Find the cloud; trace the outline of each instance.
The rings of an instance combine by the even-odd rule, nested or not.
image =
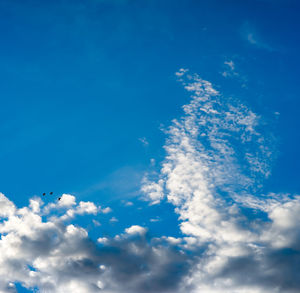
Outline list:
[[[107,207],[102,209],[101,208],[101,212],[104,214],[107,214],[113,211],[112,210],[110,207]]]
[[[139,137],[139,141],[143,144],[143,146],[147,147],[149,144],[148,140],[144,137],[140,138]]]
[[[263,195],[259,187],[265,178],[270,177],[272,161],[277,157],[273,146],[276,144],[261,117],[239,101],[226,98],[213,88],[212,84],[196,75],[182,69],[177,75],[180,82],[191,95],[191,102],[183,107],[184,115],[179,119],[173,120],[172,124],[166,132],[167,138],[164,147],[166,155],[156,181],[145,181],[142,189],[150,201],[158,202],[164,199],[173,204],[180,221],[180,229],[185,237],[176,241],[180,247],[193,251],[196,259],[184,280],[184,288],[189,288],[188,292],[226,292],[230,293],[239,292],[300,292],[299,254],[300,240],[299,217],[300,197],[283,194],[271,194]],[[161,186],[160,196],[153,196],[153,186]]]
[[[130,293],[153,292],[176,292],[179,284],[189,268],[186,255],[166,246],[154,245],[147,241],[146,237],[140,237],[146,233],[146,228],[136,225],[129,227],[126,231],[126,235],[135,235],[135,237],[120,237],[116,240],[103,237],[94,242],[89,238],[87,230],[68,221],[68,225],[64,221],[64,217],[58,217],[57,213],[62,212],[62,207],[59,203],[54,205],[48,215],[43,214],[43,202],[37,198],[31,199],[28,207],[18,208],[4,195],[0,193],[0,232],[1,236],[0,243],[0,292],[16,292],[15,283],[19,283],[24,287],[33,291],[35,287],[41,292],[72,292],[76,293],[107,292],[126,292]],[[94,214],[96,210],[94,204],[90,202],[81,202],[75,205],[75,197],[70,195],[64,198],[74,200],[70,201],[74,215],[87,213]],[[70,204],[64,206],[66,214]]]
[[[96,184],[93,185],[85,190],[81,193],[86,195],[97,191],[108,192],[112,194],[116,197],[123,198],[127,198],[137,196],[139,192],[140,184],[143,175],[142,170],[138,167],[124,166],[115,171],[111,173]]]
[[[274,152],[272,137],[259,125],[261,118],[239,101],[231,99],[226,100],[214,89],[210,83],[201,79],[196,75],[186,74],[186,80],[181,75],[179,78],[186,90],[192,94],[192,101],[183,107],[185,114],[179,121],[175,119],[167,132],[168,138],[164,147],[167,154],[161,170],[160,180],[152,181],[146,178],[141,190],[155,203],[161,201],[165,195],[164,189],[167,188],[167,199],[175,204],[188,199],[190,194],[195,190],[204,194],[208,194],[215,189],[219,189],[228,194],[233,194],[245,189],[250,190],[256,188],[258,180],[270,176],[270,164],[273,158]]]
[[[231,60],[229,61],[225,61],[224,64],[228,66],[229,66],[229,67],[233,72],[235,69],[235,65],[233,61]]]
[[[125,229],[125,232],[130,235],[134,235],[137,234],[141,235],[145,235],[147,231],[147,229],[138,225],[134,225],[130,227]]]
[[[227,61],[224,62],[225,68],[223,72],[222,71],[222,76],[226,78],[227,77],[239,77],[239,74],[235,71],[235,67],[236,67],[234,62],[231,60]]]
[[[150,222],[159,222],[161,219],[158,217],[154,218],[152,218],[151,217]]]
[[[71,195],[67,194],[63,194],[61,197],[61,200],[59,202],[59,206],[63,207],[67,207],[72,206],[76,204],[75,197]]]
[[[75,205],[76,205],[76,201],[75,196],[68,194],[62,194],[59,201],[56,203],[50,203],[46,206],[44,207],[44,211],[45,213],[49,213],[51,210],[59,208],[70,208]]]
[[[118,222],[118,219],[116,217],[112,217],[110,220],[111,224],[112,223]]]
[[[127,201],[123,201],[124,205],[127,207],[133,206],[134,205],[133,202]]]
[[[94,203],[89,201],[87,202],[80,201],[78,205],[74,208],[71,208],[67,210],[65,214],[61,216],[61,220],[66,220],[72,218],[73,218],[77,215],[81,215],[90,214],[95,215],[100,212],[105,213],[107,212],[105,212],[108,208],[110,211],[110,207],[103,210],[101,210],[101,207],[97,207]],[[75,197],[70,195],[66,198],[66,195],[62,195],[61,200],[56,204],[51,203],[51,204],[45,207],[45,211],[47,212],[49,211],[49,207],[51,207],[51,209],[60,208],[64,208],[72,206],[76,204]]]
[[[241,30],[241,34],[243,39],[245,39],[248,43],[257,48],[262,49],[269,51],[275,51],[275,48],[270,45],[263,39],[261,35],[253,25],[251,25],[247,22],[245,22],[242,27]]]
[[[152,204],[156,204],[160,202],[164,195],[163,190],[163,180],[160,180],[157,182],[158,183],[149,181],[149,180],[146,173],[145,178],[143,178],[141,191],[146,194],[147,194],[147,197],[151,198],[151,202]]]
[[[220,71],[220,74],[225,78],[229,78],[234,79],[239,82],[242,88],[247,88],[248,80],[247,76],[244,74],[239,70],[237,70],[237,63],[230,59],[228,59],[224,61],[222,65],[222,71]]]
[[[287,293],[300,291],[300,227],[300,195],[270,193],[263,195],[259,187],[265,178],[270,176],[272,162],[277,155],[273,148],[276,144],[262,118],[238,100],[226,98],[213,88],[212,84],[182,68],[176,76],[191,96],[191,102],[183,107],[184,113],[180,119],[175,119],[165,132],[167,137],[164,147],[166,154],[156,179],[145,177],[142,188],[143,196],[156,205],[165,200],[174,205],[174,210],[178,215],[182,237],[164,236],[153,238],[147,228],[136,224],[125,229],[123,233],[114,237],[98,235],[96,241],[91,240],[86,229],[75,224],[77,216],[99,216],[107,210],[97,206],[92,202],[81,201],[77,203],[75,196],[64,194],[58,202],[45,205],[40,198],[31,198],[28,206],[20,208],[0,193],[0,292],[17,292],[14,284],[18,283],[32,291],[36,288],[42,292],[58,292],[153,293],[216,292],[229,293],[253,292],[264,293]],[[113,216],[110,221],[118,220]]]
[[[94,219],[92,221],[95,226],[97,227],[101,226],[101,223],[98,221]]]

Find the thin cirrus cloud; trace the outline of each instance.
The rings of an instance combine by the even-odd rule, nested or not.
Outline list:
[[[255,27],[248,22],[245,22],[242,26],[240,31],[242,38],[248,42],[248,43],[257,48],[262,49],[269,51],[276,51],[276,50],[273,45],[272,47],[262,36],[261,33],[259,33]]]
[[[156,182],[145,179],[142,189],[150,202],[157,204],[164,199],[173,204],[179,217],[181,231],[184,236],[180,245],[184,249],[193,250],[199,253],[185,280],[185,288],[190,285],[189,292],[258,292],[262,293],[277,292],[299,292],[300,288],[299,262],[300,258],[300,230],[298,226],[300,206],[300,196],[274,194],[262,195],[259,187],[264,179],[270,176],[272,162],[276,156],[275,143],[267,129],[261,126],[263,119],[237,100],[227,99],[214,89],[211,84],[195,74],[189,74],[188,70],[181,69],[176,75],[184,87],[191,95],[191,102],[183,107],[184,115],[179,120],[175,119],[166,132],[167,138],[164,146],[166,155]]]

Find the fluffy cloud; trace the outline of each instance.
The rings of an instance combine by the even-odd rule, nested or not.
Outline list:
[[[151,203],[154,204],[155,204],[159,203],[164,196],[163,187],[163,180],[159,180],[156,184],[156,182],[152,182],[148,180],[148,179],[146,175],[143,179],[143,184],[141,190],[144,193],[151,199]]]
[[[189,268],[186,261],[187,257],[183,254],[166,246],[153,245],[142,236],[147,232],[146,228],[136,225],[129,227],[124,235],[135,235],[135,237],[120,237],[115,239],[99,238],[98,243],[91,241],[85,228],[69,223],[76,215],[95,214],[100,210],[91,202],[81,202],[77,205],[74,195],[63,195],[60,203],[44,206],[40,198],[32,198],[28,207],[18,208],[4,195],[0,193],[0,268],[0,292],[16,292],[15,283],[20,283],[25,287],[32,290],[36,288],[41,292],[72,292],[76,293],[107,292],[171,292],[176,291],[182,278]],[[57,215],[63,213],[62,217]]]
[[[187,91],[191,93],[191,102],[183,107],[184,115],[181,119],[175,120],[166,132],[167,138],[165,146],[166,156],[156,182],[145,181],[142,190],[150,201],[156,203],[164,198],[175,206],[175,211],[179,216],[181,232],[186,235],[178,245],[198,253],[198,259],[185,279],[185,288],[189,288],[189,292],[261,292],[300,292],[299,253],[300,242],[299,215],[300,197],[296,196],[270,194],[266,196],[260,194],[259,187],[264,179],[270,175],[270,166],[276,154],[272,137],[261,126],[262,118],[236,100],[225,98],[214,89],[211,84],[198,76],[189,74],[187,70],[181,69],[176,75]],[[158,197],[155,187],[160,186]]]
[[[147,231],[147,229],[138,225],[134,225],[126,229],[125,230],[126,233],[132,235],[137,234],[141,235],[145,235]]]

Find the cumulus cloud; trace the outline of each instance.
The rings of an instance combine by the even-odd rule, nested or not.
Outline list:
[[[73,218],[77,215],[91,214],[95,215],[99,212],[101,211],[101,207],[96,207],[96,205],[92,202],[85,202],[81,201],[76,207],[69,209],[66,212],[62,217],[61,215],[61,220],[66,220],[72,218]],[[56,205],[59,207],[68,207],[65,204],[61,205],[60,202]],[[60,199],[63,200],[63,197]]]
[[[58,204],[60,205],[58,206],[64,207],[68,207],[72,206],[76,204],[75,196],[68,194],[63,194],[61,197],[61,199]]]
[[[175,75],[191,95],[191,102],[183,107],[184,114],[179,120],[175,119],[166,132],[167,138],[164,148],[166,153],[157,181],[145,181],[142,189],[150,201],[158,202],[165,198],[173,204],[181,222],[180,229],[185,236],[182,241],[176,240],[182,248],[193,250],[198,259],[185,279],[185,288],[189,288],[189,292],[261,292],[299,292],[299,258],[300,230],[298,226],[300,197],[296,196],[268,194],[262,195],[259,188],[264,178],[270,176],[272,162],[276,156],[272,135],[268,134],[266,126],[262,127],[262,118],[239,101],[223,97],[212,85],[195,74],[189,74],[188,70],[182,69]],[[154,186],[161,186],[159,196],[153,196]]]
[[[130,227],[125,229],[125,232],[128,234],[133,235],[137,234],[141,235],[145,235],[147,231],[147,229],[138,225],[134,225]]]
[[[0,262],[1,266],[0,273],[0,292],[16,292],[15,283],[19,283],[24,287],[33,291],[37,288],[40,292],[72,292],[76,293],[107,292],[172,292],[176,291],[181,280],[189,268],[186,261],[187,257],[182,253],[165,246],[153,245],[142,236],[147,232],[146,228],[136,225],[127,228],[124,235],[135,235],[135,237],[120,237],[116,239],[109,239],[101,236],[96,243],[89,238],[87,230],[69,222],[70,218],[54,216],[64,205],[66,213],[71,210],[67,208],[72,206],[73,216],[87,213],[94,215],[97,210],[95,204],[88,202],[81,202],[77,204],[74,196],[66,196],[62,204],[54,204],[48,214],[43,214],[43,202],[37,198],[31,199],[28,207],[18,208],[4,195],[0,193]],[[68,224],[63,221],[68,218]]]
[[[163,189],[163,180],[159,180],[157,183],[152,181],[152,182],[148,179],[147,174],[143,179],[141,191],[147,195],[147,197],[151,198],[151,202],[152,204],[156,204],[159,203],[164,196]]]

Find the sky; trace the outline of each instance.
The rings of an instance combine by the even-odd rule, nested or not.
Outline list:
[[[26,1],[16,0],[0,0],[0,90],[1,94],[0,121],[0,292],[149,293],[242,293],[292,293],[300,291],[300,228],[300,163],[300,86],[298,79],[300,72],[299,3],[295,0],[85,0]]]

